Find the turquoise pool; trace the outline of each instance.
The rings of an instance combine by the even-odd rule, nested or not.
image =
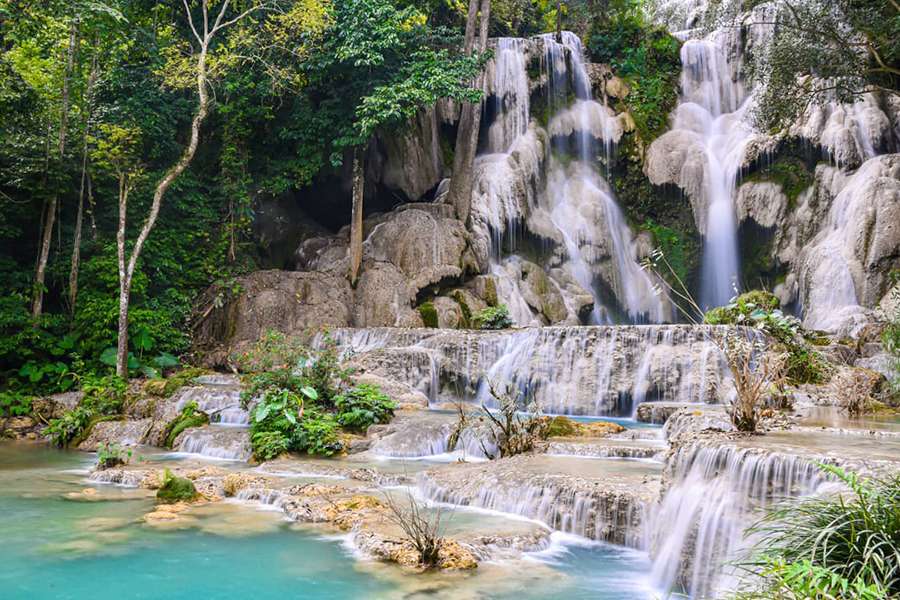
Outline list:
[[[313,528],[286,522],[281,514],[235,503],[216,503],[192,510],[189,517],[174,528],[147,525],[141,518],[155,504],[149,492],[110,486],[89,486],[85,480],[92,456],[17,444],[0,444],[0,588],[0,597],[13,599],[232,598],[484,598],[511,599],[552,598],[621,600],[653,597],[642,581],[649,568],[646,555],[625,549],[558,538],[548,550],[509,562],[481,565],[475,572],[419,575],[355,557],[342,539]]]

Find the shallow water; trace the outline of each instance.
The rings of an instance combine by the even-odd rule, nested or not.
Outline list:
[[[58,451],[39,446],[4,443],[0,445],[0,576],[2,598],[91,598],[96,600],[127,598],[407,598],[565,598],[636,599],[653,597],[645,582],[649,564],[646,554],[555,534],[548,549],[514,560],[480,565],[474,573],[414,575],[389,565],[356,559],[343,537],[326,535],[322,529],[287,522],[280,513],[235,502],[202,505],[191,509],[177,524],[160,528],[147,525],[141,519],[155,505],[151,492],[108,485],[91,485],[85,480],[94,455]],[[488,524],[489,516],[460,513],[453,518],[452,531],[476,524],[487,532],[531,527],[512,524],[502,516]]]

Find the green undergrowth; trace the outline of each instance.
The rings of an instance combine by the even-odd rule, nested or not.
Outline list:
[[[76,446],[87,437],[95,424],[102,421],[121,419],[121,415],[126,396],[126,381],[113,375],[103,377],[90,377],[83,380],[81,390],[85,394],[77,406],[60,417],[50,421],[46,434],[55,445],[62,447],[71,445]]]
[[[677,103],[678,95],[678,81],[681,71],[680,42],[663,28],[648,22],[640,9],[636,7],[615,13],[608,18],[594,20],[587,46],[592,62],[609,64],[616,75],[627,83],[630,91],[626,97],[620,100],[620,109],[627,109],[634,119],[636,129],[642,143],[646,147],[667,128],[669,115]]]
[[[472,321],[476,328],[486,330],[497,330],[510,328],[514,325],[511,317],[510,317],[508,308],[504,303],[497,306],[490,306],[474,314]]]
[[[330,456],[343,452],[345,448],[341,433],[365,431],[370,424],[387,422],[392,418],[395,405],[377,386],[367,384],[353,385],[350,379],[351,371],[342,364],[335,344],[327,338],[322,347],[315,349],[308,348],[269,331],[248,354],[246,364],[264,364],[278,365],[264,371],[248,373],[244,378],[245,388],[242,394],[242,405],[249,407],[255,402],[250,414],[250,433],[254,456],[258,460],[270,460],[286,452],[302,452],[314,455]],[[258,355],[265,355],[265,361],[259,361]]]
[[[896,474],[882,478],[864,478],[831,466],[822,465],[823,469],[844,485],[848,491],[840,495],[814,496],[783,502],[770,509],[762,520],[749,529],[749,533],[758,541],[746,566],[748,570],[759,575],[759,579],[749,582],[757,588],[737,597],[748,599],[791,599],[795,598],[876,600],[900,597],[900,478]]]
[[[819,341],[819,336],[813,332],[806,331],[797,318],[782,313],[779,299],[770,292],[755,290],[737,296],[727,305],[711,309],[704,315],[704,323],[712,325],[740,325],[756,328],[768,334],[787,354],[787,378],[793,384],[812,383],[825,383],[830,377],[832,369],[825,359],[813,346]]]

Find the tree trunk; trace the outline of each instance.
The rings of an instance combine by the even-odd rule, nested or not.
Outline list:
[[[120,296],[119,327],[116,371],[122,378],[127,378],[127,355],[128,309],[131,282],[143,247],[158,217],[164,195],[175,180],[179,177],[192,161],[198,147],[200,128],[208,113],[207,64],[208,47],[212,34],[208,34],[202,40],[197,65],[197,74],[198,102],[197,111],[192,121],[189,144],[176,164],[170,168],[156,186],[148,216],[136,240],[124,272],[120,264]],[[120,224],[124,224],[124,210],[120,202]],[[122,258],[120,262],[124,262],[124,236],[123,239]]]
[[[91,70],[85,93],[87,110],[85,115],[83,133],[83,150],[81,176],[72,252],[69,282],[69,304],[71,313],[74,314],[76,305],[80,264],[80,247],[82,235],[85,189],[88,183],[87,168],[89,130],[92,111],[92,92],[97,76],[97,58],[95,53],[92,59]],[[99,43],[99,39],[95,43],[95,48]]]
[[[47,264],[53,231],[55,225],[58,199],[58,192],[55,180],[52,184],[53,192],[47,203],[46,219],[44,223],[34,281],[32,309],[32,315],[35,319],[41,316]],[[74,20],[70,27],[70,31],[62,93],[62,98],[58,144],[59,164],[61,166],[65,149],[70,80],[74,65],[74,58],[77,41],[77,24]]]
[[[119,215],[116,240],[118,273],[120,286],[117,347],[116,362],[116,374],[123,378],[127,378],[128,329],[128,306],[130,298],[130,280],[126,269],[125,246],[127,207],[129,188],[127,176],[123,171],[119,173],[119,198],[118,207]]]
[[[562,13],[561,8],[562,4],[561,0],[557,0],[556,7],[556,39],[557,43],[562,43]]]
[[[363,227],[364,174],[364,148],[356,147],[354,150],[352,180],[352,210],[349,246],[350,259],[349,278],[351,285],[355,287],[358,280],[362,257]]]
[[[454,206],[458,218],[465,223],[468,221],[471,205],[471,199],[473,183],[473,170],[481,119],[481,104],[466,103],[462,105],[456,139],[453,168],[448,195],[448,201]],[[486,49],[489,19],[490,13],[490,0],[481,0],[479,40],[478,50],[483,53]],[[478,76],[476,83],[476,88],[483,89],[483,74]],[[469,22],[467,22],[467,35],[469,30]]]

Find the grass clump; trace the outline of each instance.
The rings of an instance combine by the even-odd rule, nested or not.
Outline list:
[[[751,598],[894,598],[900,596],[900,476],[866,479],[832,466],[822,466],[845,485],[849,492],[840,495],[799,499],[777,506],[748,532],[761,537],[749,566],[759,570],[763,579],[761,587],[742,597]]]

